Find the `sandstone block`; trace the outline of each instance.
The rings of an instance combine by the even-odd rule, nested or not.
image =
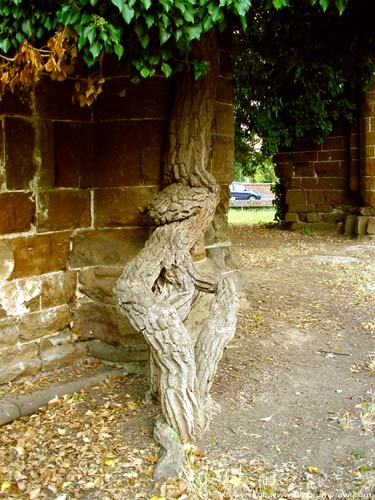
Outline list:
[[[29,343],[27,344],[18,344],[0,351],[0,384],[7,383],[21,376],[36,375],[40,370],[41,366],[41,362],[38,356],[38,347],[36,343]]]
[[[297,177],[314,177],[315,175],[315,165],[311,159],[311,161],[306,158],[301,157],[300,159],[296,159],[295,157],[295,153],[293,153],[294,167],[294,175]],[[309,153],[303,153],[306,155]],[[300,156],[300,154],[297,155]]]
[[[375,233],[375,218],[374,216],[370,216],[369,218],[368,216],[367,232],[367,234],[372,235],[374,235]]]
[[[42,364],[42,371],[48,371],[67,366],[73,365],[80,361],[82,361],[86,358],[87,354],[87,349],[84,343],[77,343],[75,344],[70,344],[58,345],[45,350],[40,353],[41,360]]]
[[[293,213],[289,212],[285,214],[285,222],[290,223],[299,222],[299,217],[298,213]]]
[[[86,190],[62,190],[40,191],[38,199],[37,222],[37,232],[58,231],[79,228],[90,227],[91,223],[91,199],[90,192]]]
[[[141,171],[142,129],[143,122],[139,121],[119,121],[117,122],[102,122],[95,124],[94,135],[94,152],[93,165],[95,165],[94,174],[94,187],[140,186]]]
[[[217,87],[216,98],[217,102],[229,104],[232,104],[233,100],[233,87],[230,79],[224,77],[220,77],[218,78]]]
[[[0,280],[4,280],[8,279],[11,275],[13,271],[14,267],[14,262],[13,253],[9,241],[4,239],[5,240],[0,240]]]
[[[40,300],[42,285],[41,279],[37,276],[36,278],[24,279],[0,282],[0,305],[7,315],[12,316],[20,316],[40,309]]]
[[[76,271],[62,271],[43,276],[42,280],[41,301],[41,306],[43,309],[57,306],[65,304],[71,301],[75,294],[77,287],[77,275]]]
[[[99,339],[111,343],[124,343],[128,344],[135,343],[143,343],[143,337],[137,332],[133,328],[118,307],[104,304],[97,301],[81,301],[80,305],[73,310],[73,320],[72,333],[79,339]]]
[[[38,275],[61,270],[67,267],[70,241],[70,232],[63,232],[46,234],[42,235],[34,235],[27,237],[14,238],[10,241],[14,257],[14,270],[12,276],[14,278]]]
[[[7,183],[7,188],[15,190],[22,189],[29,190],[29,184],[32,180],[36,170],[36,166],[34,162],[35,134],[34,128],[32,122],[21,118],[5,117],[5,152],[7,159],[7,173],[6,177]]]
[[[324,203],[325,199],[324,196],[324,192],[320,190],[316,190],[314,191],[307,191],[307,199],[308,203],[316,204],[320,204]]]
[[[350,215],[346,217],[345,222],[344,231],[344,235],[350,237],[354,235],[355,233],[355,228],[357,215]]]
[[[127,76],[122,78],[109,79],[103,87],[103,91],[96,102],[93,107],[93,115],[95,120],[141,119],[168,119],[172,103],[173,92],[172,89],[172,82],[168,79],[156,77],[143,80],[140,84],[133,84]]]
[[[94,300],[99,300],[102,302],[112,305],[117,305],[113,292],[114,285],[121,274],[123,270],[123,267],[113,266],[98,266],[94,267],[91,267],[81,270],[79,274],[79,290],[88,297]]]
[[[347,179],[344,177],[322,177],[318,179],[318,183],[317,188],[321,190],[343,190],[347,188]]]
[[[55,122],[54,127],[55,170],[55,187],[62,187],[89,188],[94,186],[94,124],[81,122],[76,123],[62,122]]]
[[[63,330],[69,326],[72,320],[72,315],[68,305],[63,305],[61,306],[24,315],[20,319],[20,338],[23,340],[31,340],[41,338],[45,336],[50,335]]]
[[[313,204],[289,204],[288,207],[288,211],[296,213],[303,213],[319,211],[317,205]]]
[[[71,268],[79,268],[89,266],[120,266],[124,265],[142,249],[149,232],[148,228],[134,228],[130,229],[96,231],[80,232],[74,235],[72,239],[72,249],[69,260],[69,264]]]
[[[289,205],[299,204],[303,204],[307,203],[307,194],[306,192],[301,190],[299,191],[295,190],[297,191],[288,191],[286,194],[286,203]],[[296,209],[292,211],[296,212]]]
[[[94,194],[94,207],[95,227],[100,228],[120,227],[128,225],[143,226],[149,224],[144,214],[148,204],[157,191],[157,187],[130,187],[128,188],[113,188],[96,190]]]
[[[4,95],[0,101],[0,115],[7,116],[31,116],[32,112],[32,103],[31,94],[24,91],[16,91],[14,92],[6,91]]]
[[[234,151],[234,141],[232,137],[225,136],[213,135],[212,154],[212,173],[218,183],[230,183],[233,179]]]
[[[215,110],[213,125],[213,133],[220,135],[226,135],[232,137],[234,134],[234,123],[233,106],[230,104],[216,103]]]
[[[19,324],[17,318],[11,317],[0,319],[0,350],[6,346],[11,346],[16,344],[19,338]]]
[[[0,234],[12,233],[25,231],[29,231],[31,227],[31,223],[34,217],[35,211],[35,202],[31,200],[31,192],[16,192],[14,193],[9,192],[0,194]]]
[[[81,107],[71,101],[74,94],[74,80],[67,79],[63,82],[52,81],[49,77],[42,77],[34,92],[35,94],[35,105],[37,114],[43,119],[53,120],[57,120],[61,119],[65,120],[90,121],[92,110],[88,107]]]
[[[72,337],[71,331],[67,329],[62,331],[41,339],[39,343],[40,348],[40,352],[45,351],[49,349],[68,344],[73,342]]]
[[[167,137],[168,127],[168,120],[153,120],[151,121],[146,121],[142,123],[141,132],[140,183],[140,184],[149,185],[155,185],[159,186],[162,175],[162,166],[165,141],[165,137]],[[124,183],[129,185],[129,182]]]
[[[357,216],[355,222],[355,233],[358,235],[365,235],[367,231],[368,217],[366,216]]]
[[[149,349],[146,344],[134,345],[115,345],[99,340],[92,340],[87,342],[88,352],[89,355],[97,358],[113,362],[124,362],[147,361],[149,357]]]
[[[306,217],[307,222],[320,222],[322,219],[322,215],[317,213],[308,213],[307,212]]]
[[[375,190],[362,190],[361,193],[362,193],[363,201],[365,205],[371,207],[375,207]]]

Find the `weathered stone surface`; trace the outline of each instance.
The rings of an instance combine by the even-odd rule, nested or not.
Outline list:
[[[72,97],[74,93],[74,88],[75,80],[67,79],[63,82],[52,81],[48,76],[42,78],[35,90],[35,110],[39,117],[45,119],[60,120],[58,119],[68,120],[89,121],[91,118],[92,110],[88,107],[82,107],[72,102]]]
[[[11,381],[21,376],[34,375],[40,371],[41,366],[41,362],[38,356],[38,345],[35,343],[30,343],[26,344],[18,344],[0,351],[0,385]]]
[[[20,319],[20,338],[23,340],[30,340],[35,339],[61,331],[68,327],[72,320],[72,315],[68,305],[64,305],[55,308],[47,309],[22,316]]]
[[[215,177],[216,181],[219,183],[231,182],[233,178],[234,152],[234,142],[233,137],[214,135],[212,143],[212,173]]]
[[[157,77],[143,80],[141,84],[133,84],[127,76],[122,78],[108,79],[103,87],[103,91],[96,102],[93,107],[93,115],[95,120],[136,119],[168,119],[172,103],[173,92],[172,89],[173,82],[169,79],[161,78]]]
[[[345,218],[344,234],[346,236],[352,237],[355,233],[355,228],[356,220],[357,216],[355,215],[350,215]]]
[[[298,213],[294,213],[288,212],[285,216],[285,222],[290,223],[299,222],[299,218]]]
[[[316,210],[318,210],[319,211],[316,205],[314,204],[289,204],[289,209],[291,212],[295,212],[297,213],[302,212],[300,213],[307,212],[313,212]]]
[[[11,240],[11,245],[14,257],[14,270],[12,276],[14,278],[38,275],[61,270],[67,267],[70,241],[70,232],[60,232],[56,233],[15,238]]]
[[[216,98],[217,102],[223,103],[232,104],[233,100],[233,87],[232,82],[230,78],[220,77],[218,78]]]
[[[306,217],[307,222],[320,222],[322,219],[322,215],[317,213],[308,213],[307,212]]]
[[[0,282],[0,305],[7,315],[14,316],[20,316],[27,313],[39,310],[40,308],[40,299],[42,286],[40,277],[35,277],[37,278],[24,279]]]
[[[114,297],[113,288],[117,280],[123,271],[123,267],[113,266],[97,266],[84,269],[81,270],[79,274],[79,290],[87,296],[94,300],[99,300],[108,304],[117,305],[117,302]]]
[[[88,352],[89,355],[104,360],[115,362],[124,362],[147,361],[149,357],[149,350],[147,344],[131,345],[116,345],[107,343],[100,340],[91,340],[87,342]]]
[[[81,301],[80,305],[73,310],[73,324],[72,331],[76,338],[83,339],[100,339],[110,343],[141,344],[144,342],[143,337],[133,329],[129,322],[118,307],[108,305],[98,302],[89,301],[85,302]]]
[[[55,155],[54,132],[54,123],[48,120],[39,120],[37,123],[38,141],[38,145],[34,153],[34,157],[38,167],[38,189],[49,189],[55,187]]]
[[[333,223],[342,222],[344,221],[346,216],[346,212],[343,210],[339,208],[334,208],[331,213],[325,214],[324,213],[323,218],[324,222],[329,222]]]
[[[13,253],[9,241],[4,239],[5,240],[0,240],[0,280],[5,280],[9,278],[13,271],[14,266],[14,262]]]
[[[142,134],[141,143],[140,183],[146,185],[160,185],[162,176],[162,162],[164,150],[165,139],[168,128],[168,120],[153,120],[151,121],[146,121],[142,123],[141,134]]]
[[[31,192],[16,192],[14,193],[8,192],[0,194],[0,233],[4,234],[17,232],[28,231],[30,230],[32,221],[35,214],[35,203],[31,198]]]
[[[95,165],[94,172],[94,187],[140,186],[141,170],[142,122],[138,121],[118,121],[116,122],[104,122],[95,124],[94,139],[94,156],[92,165]]]
[[[31,92],[30,94],[24,91],[18,91],[12,92],[7,90],[0,100],[0,115],[11,116],[30,116],[32,112],[32,107]]]
[[[356,217],[355,226],[355,233],[359,235],[362,235],[366,234],[367,227],[368,221],[368,217],[366,216],[358,216]]]
[[[336,229],[336,224],[323,222],[309,223],[308,224],[300,222],[301,223],[292,223],[291,228],[292,230],[296,231],[300,231],[309,228],[319,232],[331,232]]]
[[[94,124],[85,123],[55,122],[54,127],[55,161],[55,187],[63,187],[88,188],[94,186]]]
[[[149,202],[157,192],[157,187],[129,187],[127,188],[119,188],[101,189],[94,192],[94,208],[95,226],[98,228],[119,227],[128,225],[143,226],[149,223],[144,214]]]
[[[89,266],[122,266],[136,255],[143,247],[149,230],[146,228],[134,228],[130,229],[80,232],[74,235],[72,239],[72,249],[69,260],[69,264],[71,268],[77,268]]]
[[[213,124],[213,132],[218,135],[224,135],[229,136],[232,140],[234,132],[234,121],[233,108],[232,104],[216,103],[215,114]]]
[[[42,371],[49,371],[53,369],[60,368],[72,365],[76,363],[81,360],[82,361],[86,358],[87,354],[87,350],[85,344],[79,343],[74,344],[69,344],[59,345],[51,348],[44,351],[41,351],[40,355],[42,363]]]
[[[367,234],[371,235],[375,234],[375,218],[374,216],[370,216],[369,218],[368,216],[367,233]]]
[[[288,205],[303,204],[307,203],[307,192],[303,191],[288,191],[286,195],[286,202]],[[293,210],[296,211],[298,210]]]
[[[90,192],[86,190],[71,190],[64,189],[62,190],[57,190],[43,191],[39,193],[38,201],[37,220],[37,232],[58,231],[69,229],[91,227],[91,199]]]
[[[12,317],[7,317],[9,318],[0,319],[0,349],[6,346],[11,346],[16,344],[19,338],[19,324],[16,318]]]
[[[7,173],[6,180],[8,189],[29,189],[29,184],[32,180],[36,171],[36,167],[33,156],[35,145],[35,132],[32,122],[21,118],[5,117],[5,150],[7,161]]]
[[[73,342],[72,337],[71,331],[69,329],[65,329],[65,330],[41,339],[39,343],[40,349],[41,352],[46,350]]]
[[[73,298],[77,288],[77,271],[60,271],[60,272],[44,275],[42,279],[41,304],[41,308],[50,308],[68,303]]]

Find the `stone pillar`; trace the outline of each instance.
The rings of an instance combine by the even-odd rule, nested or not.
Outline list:
[[[372,213],[371,207],[375,212],[375,80],[366,94],[362,111],[362,122],[361,126],[362,130],[361,137],[361,177],[360,186],[363,199],[363,205],[369,208]]]

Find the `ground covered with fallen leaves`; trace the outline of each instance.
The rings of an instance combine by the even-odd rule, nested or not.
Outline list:
[[[147,396],[147,383],[144,377],[126,375],[112,378],[89,389],[53,400],[36,414],[0,427],[0,498],[26,500],[38,499],[69,500],[76,499],[121,500],[178,498],[182,500],[311,499],[332,498],[375,499],[375,242],[371,240],[350,240],[337,236],[291,233],[275,228],[244,226],[231,226],[233,251],[241,261],[242,288],[236,336],[226,350],[218,371],[212,394],[221,409],[214,417],[207,433],[195,447],[186,445],[186,464],[180,478],[159,485],[152,482],[152,472],[158,457],[158,450],[152,438],[152,423],[159,410],[157,405]],[[0,388],[0,398],[12,394],[28,393],[54,383],[102,370],[103,365],[92,363],[29,380],[18,381]]]

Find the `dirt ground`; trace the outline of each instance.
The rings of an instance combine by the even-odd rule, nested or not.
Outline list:
[[[295,233],[257,226],[231,226],[232,249],[241,257],[243,284],[236,336],[226,349],[213,387],[212,396],[221,409],[214,417],[208,431],[196,447],[188,450],[187,465],[180,480],[160,485],[154,484],[150,477],[157,458],[157,449],[152,439],[152,422],[158,411],[157,405],[145,397],[147,385],[143,377],[120,377],[81,393],[54,401],[36,415],[18,420],[0,429],[0,498],[69,500],[74,498],[120,500],[179,498],[183,500],[366,498],[375,498],[375,240],[349,240],[339,236]],[[29,381],[10,385],[16,393],[33,388]],[[95,364],[84,368],[88,370],[101,369]],[[34,385],[46,383],[44,378]]]

